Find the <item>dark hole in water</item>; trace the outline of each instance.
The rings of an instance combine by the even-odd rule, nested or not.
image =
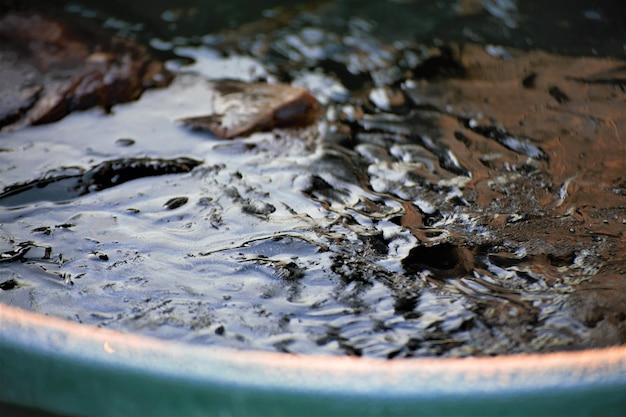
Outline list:
[[[10,279],[1,283],[0,284],[0,289],[4,291],[8,291],[13,289],[19,287],[19,283],[14,279]]]
[[[428,269],[444,273],[452,271],[460,274],[464,272],[465,267],[463,257],[463,250],[454,245],[445,243],[432,246],[419,246],[412,249],[407,257],[403,259],[403,266],[408,274],[424,271]]]
[[[549,94],[560,104],[566,103],[570,100],[566,93],[565,94],[562,90],[555,86],[551,86],[549,90]]]
[[[318,61],[317,65],[322,68],[327,72],[336,76],[347,89],[352,91],[360,89],[371,84],[372,80],[370,75],[366,73],[355,74],[349,71],[343,63],[338,62],[328,59]]]
[[[527,76],[523,78],[522,83],[523,87],[526,88],[534,88],[535,86],[535,82],[537,77],[537,73],[532,73]]]
[[[464,78],[467,74],[466,70],[456,59],[451,49],[444,46],[439,48],[440,54],[431,58],[428,58],[417,67],[412,70],[413,76],[417,79],[422,79],[435,80],[438,78]]]

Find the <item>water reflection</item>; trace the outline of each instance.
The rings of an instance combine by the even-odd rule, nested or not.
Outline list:
[[[210,39],[210,45],[172,50],[194,59],[193,65],[169,65],[178,75],[170,88],[147,92],[140,102],[115,106],[112,114],[76,113],[57,123],[3,134],[0,158],[2,252],[0,301],[81,322],[193,343],[300,353],[386,357],[490,355],[575,349],[626,342],[624,299],[626,161],[623,62],[604,58],[563,57],[541,52],[437,42],[427,44],[399,36],[391,42],[382,17],[378,26],[363,16],[344,16],[349,1],[293,13],[260,22]],[[215,92],[207,81],[215,67],[220,78],[229,67],[230,77],[248,81],[292,82],[313,92],[326,109],[315,125],[293,129],[279,128],[228,141],[184,129],[174,121],[210,110]],[[77,194],[62,205],[45,196],[51,189],[39,186],[53,173],[78,166],[77,178],[119,161],[183,161],[195,161],[183,170],[166,170],[160,175],[135,175],[129,181],[109,180],[109,186]],[[511,34],[527,9],[521,3],[493,2],[441,2],[440,11],[463,6],[460,18],[488,13],[488,21]],[[379,10],[379,5],[366,3],[361,11]],[[37,195],[16,204],[11,197]]]

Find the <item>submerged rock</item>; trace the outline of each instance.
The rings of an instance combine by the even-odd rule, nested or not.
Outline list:
[[[21,184],[16,184],[6,187],[0,194],[0,206],[6,206],[25,205],[40,201],[67,201],[89,193],[101,191],[134,180],[141,178],[190,172],[195,167],[202,162],[183,157],[172,159],[150,158],[128,158],[103,162],[87,171],[80,168],[63,168],[51,172],[40,178]],[[167,208],[172,209],[184,205],[186,201],[166,202]]]
[[[248,83],[231,80],[223,80],[213,82],[216,95],[214,99],[214,113],[209,115],[182,119],[181,122],[192,129],[209,131],[219,137],[224,138],[231,138],[248,135],[257,131],[269,130],[275,127],[288,127],[305,126],[314,122],[320,114],[320,108],[316,99],[305,89],[284,84]]]
[[[13,6],[13,2],[1,1],[0,6],[0,89],[3,93],[0,99],[0,130],[57,121],[73,111],[99,106],[108,109],[115,104],[135,100],[148,88],[166,86],[171,80],[171,76],[160,62],[152,60],[144,47],[132,41],[110,36],[83,24],[70,23],[55,13],[48,13],[35,6]]]

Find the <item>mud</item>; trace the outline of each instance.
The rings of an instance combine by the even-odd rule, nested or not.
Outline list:
[[[309,354],[352,355],[389,358],[431,356],[464,357],[580,349],[626,344],[626,99],[623,60],[609,57],[568,56],[542,51],[438,39],[421,42],[406,37],[390,40],[372,20],[341,14],[347,3],[336,2],[313,9],[296,9],[208,39],[205,44],[171,49],[182,58],[169,66],[177,77],[167,89],[148,91],[138,102],[117,106],[114,114],[76,113],[56,123],[1,134],[0,184],[4,189],[0,219],[0,302],[89,324],[197,344]],[[214,87],[225,72],[245,83],[288,84],[310,91],[323,110],[313,123],[254,132],[242,129],[230,140],[187,130],[176,121],[194,114],[214,115],[221,92]],[[487,22],[514,33],[524,10],[504,7],[515,2],[459,2],[458,21],[486,12]],[[45,197],[53,173],[69,174],[76,194],[61,200]],[[119,161],[140,161],[140,168],[159,161],[187,168],[129,176]],[[107,166],[102,186],[88,186],[83,179]],[[97,132],[85,144],[84,131]]]

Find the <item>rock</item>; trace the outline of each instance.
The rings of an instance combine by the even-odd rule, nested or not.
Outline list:
[[[265,131],[277,127],[290,127],[305,126],[314,122],[320,114],[320,107],[316,99],[305,89],[283,84],[249,83],[231,80],[221,80],[213,83],[216,94],[214,102],[214,113],[209,115],[182,119],[181,122],[192,129],[209,131],[220,138],[233,138],[239,136],[245,136],[258,131]]]
[[[138,99],[145,89],[168,85],[172,77],[164,68],[162,63],[152,60],[144,47],[132,41],[110,36],[73,19],[70,23],[56,13],[48,13],[47,8],[27,7],[8,7],[3,0],[0,9],[0,87],[4,94],[0,100],[0,129],[14,128],[57,121],[73,111],[99,106],[109,109],[112,105]]]
[[[14,184],[4,188],[0,195],[0,206],[18,206],[43,201],[68,201],[86,194],[100,191],[117,186],[126,182],[142,178],[191,172],[201,161],[183,157],[173,159],[151,158],[127,158],[105,161],[86,171],[80,168],[70,167],[63,167],[50,172],[43,177],[24,183]],[[187,202],[187,197],[176,197],[165,204],[166,208],[171,209],[180,207]]]

